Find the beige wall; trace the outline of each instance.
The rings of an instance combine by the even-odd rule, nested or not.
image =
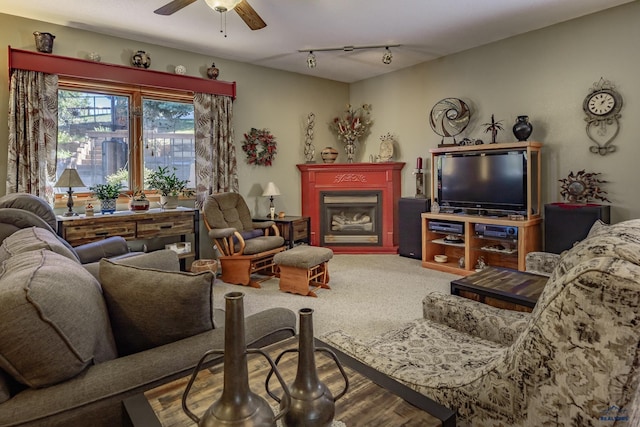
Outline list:
[[[640,159],[640,57],[637,50],[640,37],[640,1],[515,37],[351,85],[351,102],[356,105],[364,102],[373,104],[374,127],[366,145],[365,159],[378,152],[378,136],[391,132],[397,134],[401,159],[407,162],[404,172],[403,194],[410,197],[415,190],[415,181],[411,171],[418,156],[429,157],[428,150],[436,147],[441,138],[431,130],[428,120],[431,109],[436,102],[447,97],[460,98],[471,106],[472,116],[469,126],[460,136],[490,141],[481,124],[490,121],[491,114],[504,122],[505,130],[498,135],[498,142],[516,141],[511,130],[517,115],[528,115],[534,127],[531,139],[543,142],[543,203],[561,201],[558,180],[581,169],[602,173],[601,178],[610,182],[603,185],[612,203],[612,222],[640,217],[640,169],[637,164]],[[589,148],[592,144],[586,134],[582,102],[589,89],[601,76],[614,83],[624,98],[620,132],[614,142],[619,151],[605,156],[590,153]]]
[[[33,31],[47,31],[55,35],[53,54],[85,59],[90,51],[100,52],[102,62],[128,65],[133,52],[140,49],[147,51],[151,57],[151,69],[172,72],[176,65],[182,64],[188,69],[187,75],[203,77],[213,60],[221,71],[219,80],[237,81],[237,98],[234,104],[234,127],[238,157],[240,192],[247,198],[251,210],[257,214],[265,215],[268,210],[268,200],[261,197],[262,187],[269,181],[274,181],[283,195],[275,200],[277,209],[293,215],[301,213],[299,172],[295,165],[304,162],[304,139],[307,116],[312,111],[316,116],[314,145],[318,159],[321,149],[335,140],[328,128],[328,120],[341,108],[348,103],[349,86],[343,83],[229,61],[202,55],[40,22],[0,14],[0,45],[27,50],[35,50]],[[241,148],[244,133],[252,128],[268,128],[278,141],[278,153],[273,167],[250,166],[245,163],[246,156]],[[5,120],[0,131],[0,177],[6,177],[7,148],[7,125]],[[8,84],[4,83],[0,90],[0,117],[7,117],[8,93]],[[0,55],[0,81],[8,82],[7,58],[7,53]],[[0,195],[5,193],[4,178],[0,187]]]
[[[558,179],[581,169],[602,173],[612,204],[613,222],[640,217],[640,198],[636,187],[640,179],[637,163],[640,158],[640,74],[640,59],[637,44],[640,39],[640,1],[596,14],[432,61],[407,69],[350,85],[263,68],[177,50],[4,15],[0,15],[0,44],[28,50],[34,49],[33,30],[48,31],[56,35],[54,54],[84,58],[90,50],[100,52],[103,62],[127,64],[133,51],[141,48],[151,54],[153,70],[172,71],[177,64],[186,65],[189,74],[201,76],[213,60],[221,70],[220,80],[237,81],[238,89],[234,119],[238,152],[241,193],[249,198],[250,207],[257,214],[265,213],[268,202],[259,197],[264,182],[274,181],[284,194],[276,200],[276,208],[291,214],[301,213],[299,175],[295,165],[303,162],[304,126],[308,112],[316,115],[315,139],[316,155],[327,145],[338,147],[335,137],[328,131],[327,124],[349,101],[353,104],[372,103],[373,131],[357,154],[360,161],[378,153],[380,136],[389,132],[398,135],[397,160],[407,162],[403,175],[403,196],[413,196],[416,187],[412,171],[417,156],[428,157],[428,151],[441,141],[428,124],[429,111],[436,102],[445,97],[459,97],[471,106],[473,115],[469,127],[459,136],[490,140],[480,125],[490,120],[491,113],[504,122],[505,130],[498,135],[499,142],[514,141],[511,129],[517,115],[529,115],[534,127],[532,139],[543,142],[543,203],[560,201]],[[589,153],[590,140],[586,136],[582,102],[589,89],[601,76],[617,85],[624,98],[620,132],[615,141],[618,151],[605,157]],[[269,128],[278,140],[278,155],[273,168],[249,167],[240,148],[243,133],[252,127]],[[6,176],[6,131],[0,131],[0,176]],[[5,83],[0,90],[0,117],[7,115],[7,87]],[[0,55],[0,78],[7,82],[6,55]]]

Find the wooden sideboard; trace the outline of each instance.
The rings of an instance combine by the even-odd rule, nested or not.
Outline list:
[[[195,209],[180,207],[176,209],[151,209],[145,212],[117,211],[112,214],[97,214],[93,216],[80,215],[71,217],[57,216],[58,234],[73,246],[77,246],[83,244],[101,240],[113,236],[120,236],[128,240],[142,240],[178,236],[183,243],[189,235],[194,235],[194,243],[191,252],[178,255],[182,259],[190,257],[199,258],[199,212]]]

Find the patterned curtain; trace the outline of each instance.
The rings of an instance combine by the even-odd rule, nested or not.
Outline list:
[[[234,136],[232,124],[233,112],[233,102],[232,97],[200,93],[195,93],[194,98],[195,122],[195,145],[196,163],[195,167],[197,199],[197,206],[200,207],[206,195],[222,192],[239,192],[237,169],[236,152],[234,144]]]
[[[56,179],[57,121],[58,103],[57,99],[58,75],[22,70],[13,70],[11,77],[10,88],[8,156],[7,193],[23,192],[36,195],[53,203],[54,194],[52,186]]]

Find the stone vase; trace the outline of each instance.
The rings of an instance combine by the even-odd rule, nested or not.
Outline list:
[[[321,152],[321,157],[324,163],[334,163],[335,161],[338,156],[338,152],[335,148],[331,147],[325,147]]]

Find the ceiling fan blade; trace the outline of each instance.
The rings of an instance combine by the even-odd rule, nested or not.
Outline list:
[[[193,3],[198,0],[174,0],[161,7],[153,12],[160,15],[170,15]]]
[[[234,9],[240,17],[248,26],[252,30],[258,30],[268,26],[246,0],[241,1]]]

